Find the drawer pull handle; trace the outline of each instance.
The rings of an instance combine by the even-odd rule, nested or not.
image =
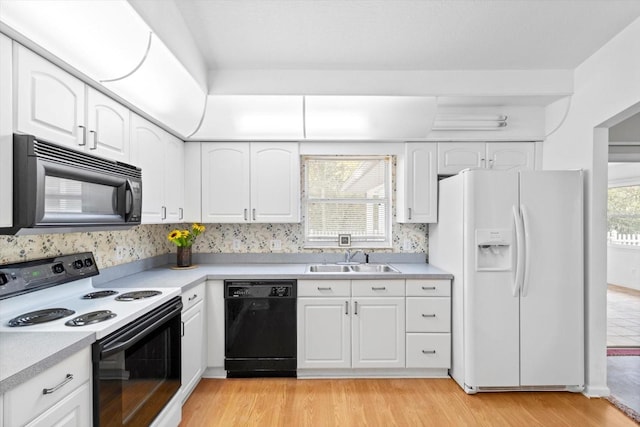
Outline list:
[[[382,286],[384,287],[372,287],[372,290],[376,291],[385,290],[386,290],[386,287]]]
[[[434,290],[437,288],[434,286],[422,286],[422,290]]]
[[[436,316],[436,314],[422,314],[422,317],[425,318],[435,318]]]
[[[357,315],[358,315],[358,303],[356,300],[354,303],[354,314]]]
[[[345,315],[348,315],[349,313],[349,301],[345,301]]]
[[[437,352],[434,350],[422,350],[422,353],[425,354],[434,354]]]
[[[72,374],[67,374],[64,380],[59,384],[54,387],[50,388],[44,388],[42,392],[43,395],[51,394],[55,392],[66,384],[70,382],[74,378]]]
[[[330,287],[317,287],[318,291],[329,291],[333,289]]]
[[[194,296],[188,298],[188,300],[189,302],[195,300],[197,298],[197,294],[192,295]]]

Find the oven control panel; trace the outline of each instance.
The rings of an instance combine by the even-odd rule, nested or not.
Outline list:
[[[66,255],[12,264],[0,265],[0,299],[6,298],[65,283],[75,280],[99,274],[92,252],[85,252],[76,254]]]

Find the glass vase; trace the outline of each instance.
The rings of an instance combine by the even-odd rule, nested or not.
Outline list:
[[[191,266],[192,262],[192,246],[181,246],[177,248],[177,267],[187,267]]]

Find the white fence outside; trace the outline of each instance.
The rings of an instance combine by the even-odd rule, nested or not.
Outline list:
[[[625,245],[640,246],[640,234],[618,234],[616,230],[608,231],[608,242],[611,244]]]

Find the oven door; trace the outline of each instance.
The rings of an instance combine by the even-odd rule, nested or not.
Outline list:
[[[101,340],[93,344],[94,408],[94,426],[103,427],[118,426],[148,426],[172,398],[181,386],[181,314],[182,305],[180,297],[176,297],[167,303]]]

